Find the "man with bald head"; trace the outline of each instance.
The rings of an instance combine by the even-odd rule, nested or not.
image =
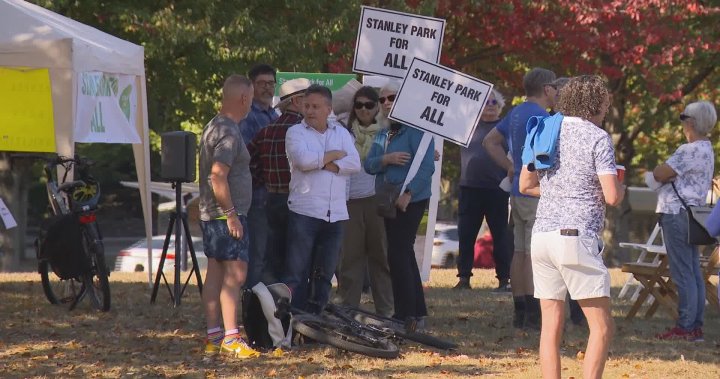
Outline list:
[[[241,288],[246,279],[249,256],[249,242],[246,216],[252,200],[252,181],[249,167],[250,157],[237,124],[247,116],[253,99],[253,85],[247,77],[232,74],[225,80],[222,90],[222,105],[218,113],[203,129],[200,145],[199,171],[200,213],[204,249],[208,262],[205,286],[201,295],[206,313],[207,329],[206,354],[224,353],[240,358],[258,357],[259,353],[248,346],[241,337],[238,330],[237,313]]]

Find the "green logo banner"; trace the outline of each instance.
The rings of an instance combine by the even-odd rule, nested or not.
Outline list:
[[[298,78],[307,78],[311,83],[326,86],[332,91],[337,91],[351,80],[356,78],[355,74],[318,73],[287,72],[277,72],[276,76],[278,84],[275,91],[275,95],[279,97],[279,90],[281,85],[286,81]]]

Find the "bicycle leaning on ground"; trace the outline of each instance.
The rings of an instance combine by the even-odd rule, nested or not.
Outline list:
[[[398,346],[406,340],[411,340],[429,346],[441,349],[449,350],[457,348],[457,344],[437,338],[428,334],[415,330],[415,325],[406,325],[400,321],[357,308],[329,303],[321,314],[315,314],[303,312],[290,306],[287,299],[280,299],[277,303],[278,312],[275,316],[280,318],[287,312],[293,312],[292,323],[294,329],[300,334],[316,341],[334,346],[341,349],[373,357],[392,359],[398,357],[400,352]]]
[[[89,296],[93,307],[104,312],[110,310],[111,300],[107,266],[105,260],[103,241],[96,218],[97,205],[100,197],[100,185],[88,172],[92,162],[79,157],[71,158],[58,157],[50,158],[38,155],[22,155],[23,158],[41,159],[45,162],[44,171],[49,204],[53,215],[46,221],[40,236],[36,242],[38,266],[44,292],[50,303],[58,305],[69,305],[69,310],[73,309],[85,296]],[[64,170],[61,181],[56,180],[58,166],[62,166]],[[76,180],[67,181],[68,173],[74,168]]]

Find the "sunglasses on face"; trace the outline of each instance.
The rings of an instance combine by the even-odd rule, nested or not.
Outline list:
[[[396,98],[396,94],[391,94],[393,95],[389,95],[386,97],[380,97],[379,99],[379,103],[384,104],[385,104],[386,100],[393,103]]]
[[[680,121],[685,121],[689,119],[691,119],[694,117],[684,114],[681,113],[679,117]]]
[[[486,105],[497,105],[499,104],[497,100],[495,99],[488,99],[486,103]]]
[[[371,101],[369,102],[355,102],[354,104],[354,108],[358,110],[362,109],[364,107],[369,110],[375,108],[376,104],[376,103]]]

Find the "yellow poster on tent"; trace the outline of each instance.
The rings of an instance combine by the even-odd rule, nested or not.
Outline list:
[[[0,68],[0,151],[35,152],[56,152],[55,142],[54,125],[51,84],[48,69],[18,69]]]

